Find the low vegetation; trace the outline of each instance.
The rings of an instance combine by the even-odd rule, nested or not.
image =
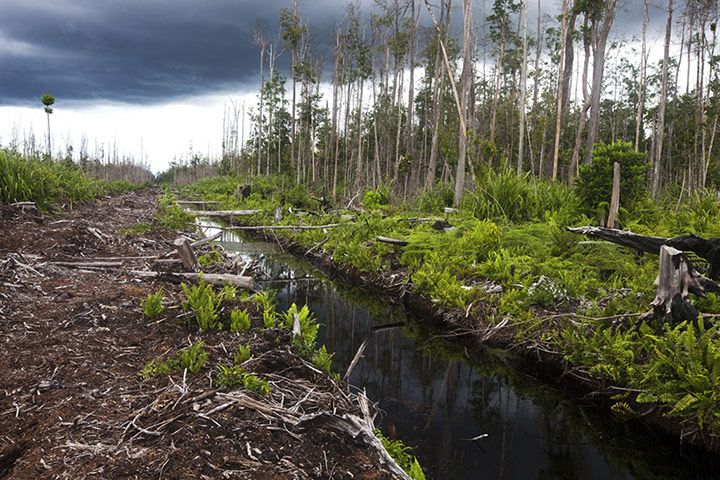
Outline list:
[[[41,155],[25,156],[15,150],[6,148],[0,148],[0,204],[20,202],[33,202],[39,207],[45,209],[56,203],[73,205],[108,193],[131,190],[136,187],[126,180],[110,181],[98,179],[84,173],[82,169],[70,162],[60,162],[44,159]]]
[[[586,375],[630,390],[618,398],[615,410],[627,412],[649,401],[661,405],[665,415],[695,422],[711,433],[720,433],[720,423],[716,418],[720,388],[715,378],[720,369],[717,353],[720,346],[716,327],[698,330],[685,324],[670,326],[637,320],[654,298],[658,261],[654,255],[641,255],[613,244],[591,241],[566,231],[565,226],[595,225],[608,215],[603,170],[614,161],[628,163],[621,188],[631,192],[620,211],[620,226],[640,234],[666,236],[694,233],[708,237],[720,237],[720,205],[715,191],[698,191],[681,202],[674,196],[657,205],[639,185],[646,168],[644,157],[621,142],[596,148],[593,168],[583,168],[576,188],[550,183],[503,168],[478,173],[476,188],[465,196],[460,208],[447,214],[444,209],[452,205],[452,188],[440,185],[423,193],[411,203],[393,204],[386,187],[375,188],[360,196],[365,203],[354,208],[321,209],[320,194],[309,193],[305,188],[284,191],[285,179],[259,176],[254,178],[220,177],[205,179],[189,187],[187,191],[221,203],[223,209],[260,209],[264,212],[245,219],[248,224],[271,225],[276,207],[283,209],[282,225],[338,225],[333,227],[301,230],[277,230],[273,232],[373,275],[400,269],[408,277],[412,290],[430,298],[437,306],[466,313],[490,333],[501,334],[506,344],[523,345],[562,355],[579,375]],[[720,313],[719,297],[711,294],[694,302],[707,319]],[[265,326],[272,329],[279,317],[269,304],[263,311]],[[250,180],[252,193],[245,198],[234,195],[237,186]],[[404,247],[376,241],[379,235],[409,242]],[[417,221],[418,216],[435,220]]]

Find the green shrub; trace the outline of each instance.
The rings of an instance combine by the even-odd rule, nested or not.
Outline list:
[[[425,476],[416,457],[412,456],[408,453],[409,447],[405,446],[401,441],[393,441],[383,435],[379,430],[375,430],[374,433],[381,441],[386,451],[410,477],[415,480],[425,480]]]
[[[198,262],[201,266],[206,267],[214,263],[219,263],[223,260],[221,255],[218,250],[213,249],[209,252],[197,258]]]
[[[234,333],[239,332],[241,333],[249,330],[251,325],[249,315],[247,309],[241,310],[233,309],[231,313],[230,327],[230,331]]]
[[[272,390],[267,381],[260,378],[256,376],[248,374],[244,374],[243,379],[243,384],[247,389],[260,395],[264,397],[268,396]]]
[[[321,348],[316,351],[313,355],[313,364],[319,369],[331,374],[331,365],[333,354],[328,353],[324,344]]]
[[[599,143],[595,145],[592,155],[592,164],[580,166],[576,189],[577,194],[581,201],[581,207],[585,213],[593,215],[601,202],[609,202],[611,198],[613,182],[613,163],[617,161],[620,165],[621,185],[620,199],[622,204],[627,208],[632,206],[634,202],[647,195],[645,176],[646,171],[649,165],[646,158],[646,154],[642,152],[635,152],[631,143],[619,140],[610,144]]]
[[[189,370],[193,373],[197,373],[207,360],[208,353],[203,350],[204,342],[200,341],[184,349],[180,353],[180,357],[179,362],[180,368]]]
[[[216,381],[219,385],[227,387],[232,387],[243,383],[243,378],[245,374],[241,367],[237,365],[226,366],[224,365],[217,365],[218,373]]]
[[[194,216],[177,205],[175,197],[172,193],[167,193],[159,197],[158,204],[159,206],[156,220],[159,226],[174,230],[185,230],[189,225],[194,224]]]
[[[390,203],[390,189],[386,186],[380,186],[375,189],[372,189],[365,192],[363,196],[363,204],[366,209],[371,210],[375,210],[382,206],[389,205]]]
[[[275,311],[274,299],[271,293],[265,292],[260,292],[255,295],[256,301],[262,306],[263,312],[263,323],[265,328],[268,329],[274,328],[277,320],[277,315]]]
[[[239,364],[246,361],[251,358],[251,353],[249,345],[239,345],[238,350],[235,354],[234,359],[235,363]]]
[[[180,351],[173,356],[165,359],[156,359],[148,361],[138,375],[145,379],[158,375],[168,374],[181,369],[188,369],[192,373],[197,373],[207,360],[208,353],[203,350],[204,342],[201,341]]]
[[[148,297],[144,300],[142,302],[143,311],[146,316],[152,319],[157,317],[164,311],[164,307],[162,303],[163,297],[163,291],[162,287],[159,291],[154,294],[148,294]]]
[[[221,328],[221,324],[218,317],[217,310],[222,300],[222,295],[215,295],[211,285],[205,283],[201,276],[198,286],[190,287],[183,283],[181,285],[186,296],[187,301],[182,304],[186,311],[194,311],[197,323],[200,330],[213,330]]]
[[[284,326],[291,329],[293,328],[294,320],[293,315],[298,315],[300,327],[300,337],[304,345],[310,348],[314,348],[316,338],[319,326],[316,322],[313,314],[306,305],[299,310],[294,302],[283,316],[284,318]]]

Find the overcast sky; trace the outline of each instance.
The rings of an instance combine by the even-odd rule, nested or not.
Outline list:
[[[202,153],[219,155],[224,101],[231,97],[249,107],[254,103],[259,80],[259,51],[252,39],[258,18],[267,20],[266,33],[271,37],[277,34],[277,19],[280,8],[291,7],[291,0],[0,0],[0,144],[7,145],[13,138],[23,141],[33,132],[43,146],[46,122],[39,99],[44,92],[56,96],[55,112],[51,118],[55,151],[71,144],[78,148],[80,135],[85,135],[91,144],[117,144],[122,152],[139,156],[141,145],[155,172],[165,169],[172,157],[185,155],[190,147]],[[343,15],[346,0],[299,0],[303,17],[310,22],[318,40],[328,39],[334,21]],[[641,0],[625,0],[625,9],[617,15],[615,30],[639,34],[642,15]],[[554,14],[559,10],[560,0],[543,0],[543,8]],[[664,12],[656,9],[651,18],[656,26],[664,25]],[[460,0],[456,0],[454,15],[458,20]],[[373,0],[362,0],[366,13]],[[536,1],[531,0],[531,16],[535,15]],[[429,22],[427,12],[422,9],[423,23]],[[483,1],[476,0],[476,12],[481,10]]]

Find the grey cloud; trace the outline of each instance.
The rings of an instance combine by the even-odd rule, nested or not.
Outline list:
[[[287,0],[215,0],[107,1],[85,0],[54,4],[29,1],[0,0],[0,96],[0,104],[35,104],[41,93],[47,92],[65,100],[105,99],[133,103],[160,103],[170,98],[219,91],[249,83],[254,86],[257,82],[258,50],[252,39],[257,17],[267,19],[268,36],[276,35],[278,10],[291,4]],[[341,0],[315,1],[308,10],[316,11],[322,2],[326,14],[312,20],[315,27],[332,17],[329,12],[341,13],[344,4]]]

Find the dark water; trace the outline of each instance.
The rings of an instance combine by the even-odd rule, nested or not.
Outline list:
[[[503,352],[490,352],[468,358],[467,352],[459,350],[429,331],[423,331],[418,321],[406,318],[401,308],[375,298],[370,294],[332,282],[309,265],[281,252],[277,247],[263,242],[246,241],[226,231],[221,243],[227,250],[258,262],[263,269],[257,279],[263,288],[276,290],[280,309],[284,310],[292,303],[309,305],[322,325],[317,341],[334,353],[333,370],[344,374],[361,342],[368,341],[364,356],[353,371],[350,381],[353,386],[366,390],[369,398],[378,402],[384,417],[376,422],[386,435],[395,436],[410,446],[431,479],[699,479],[720,478],[720,464],[716,458],[681,448],[617,421],[578,400],[570,400],[551,387],[533,380],[514,367],[514,360]],[[405,322],[407,326],[383,329],[378,326]]]

